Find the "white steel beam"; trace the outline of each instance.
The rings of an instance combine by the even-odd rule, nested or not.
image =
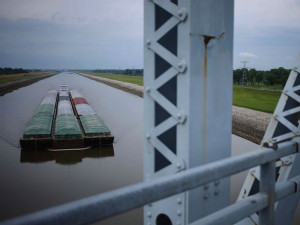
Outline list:
[[[233,0],[212,0],[208,1],[190,0],[145,0],[144,14],[145,18],[144,23],[144,84],[145,88],[144,99],[144,128],[145,134],[144,157],[144,180],[148,181],[228,157],[230,157],[231,147],[232,89],[232,60],[233,38]],[[229,204],[229,179],[226,178],[196,189],[144,206],[144,224],[159,224],[162,220],[177,224],[187,224],[197,220],[204,216]]]

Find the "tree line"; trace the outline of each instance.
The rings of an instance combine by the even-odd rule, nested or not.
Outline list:
[[[238,69],[234,70],[233,75],[233,82],[236,84],[240,84],[242,80],[243,72],[243,70],[245,70],[246,75],[247,77],[248,85],[258,85],[263,84],[266,86],[274,85],[276,84],[280,84],[284,86],[287,80],[290,73],[290,69],[286,69],[282,67],[280,67],[276,69],[272,69],[268,71],[256,70],[256,69]]]
[[[28,73],[29,71],[22,68],[10,68],[6,67],[4,68],[0,68],[0,74],[15,74],[24,73]]]

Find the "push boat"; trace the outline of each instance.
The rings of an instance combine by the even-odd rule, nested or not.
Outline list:
[[[49,149],[53,150],[66,149],[83,149],[95,146],[112,145],[114,140],[109,129],[95,112],[82,95],[76,90],[69,91],[68,86],[64,84],[60,86],[59,91],[55,90],[50,90],[41,103],[35,112],[30,121],[20,140],[20,145],[22,149],[29,149],[33,150],[42,149]]]

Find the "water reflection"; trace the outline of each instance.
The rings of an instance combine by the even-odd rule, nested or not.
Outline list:
[[[70,165],[80,163],[82,162],[84,158],[96,158],[113,157],[114,155],[114,150],[113,145],[107,145],[109,146],[94,147],[89,149],[83,150],[76,150],[54,151],[50,151],[46,150],[42,151],[32,150],[21,150],[20,158],[20,162],[23,163],[41,163],[50,161],[54,161],[58,164],[65,165]]]

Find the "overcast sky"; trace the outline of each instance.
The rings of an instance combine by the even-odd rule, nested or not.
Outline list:
[[[19,0],[0,0],[0,67],[43,68],[47,69],[56,68],[85,69],[108,68],[143,68],[143,0]],[[282,67],[291,68],[295,58],[300,49],[300,0],[235,0],[234,69],[242,66],[241,61],[247,60],[249,68],[266,69]]]

